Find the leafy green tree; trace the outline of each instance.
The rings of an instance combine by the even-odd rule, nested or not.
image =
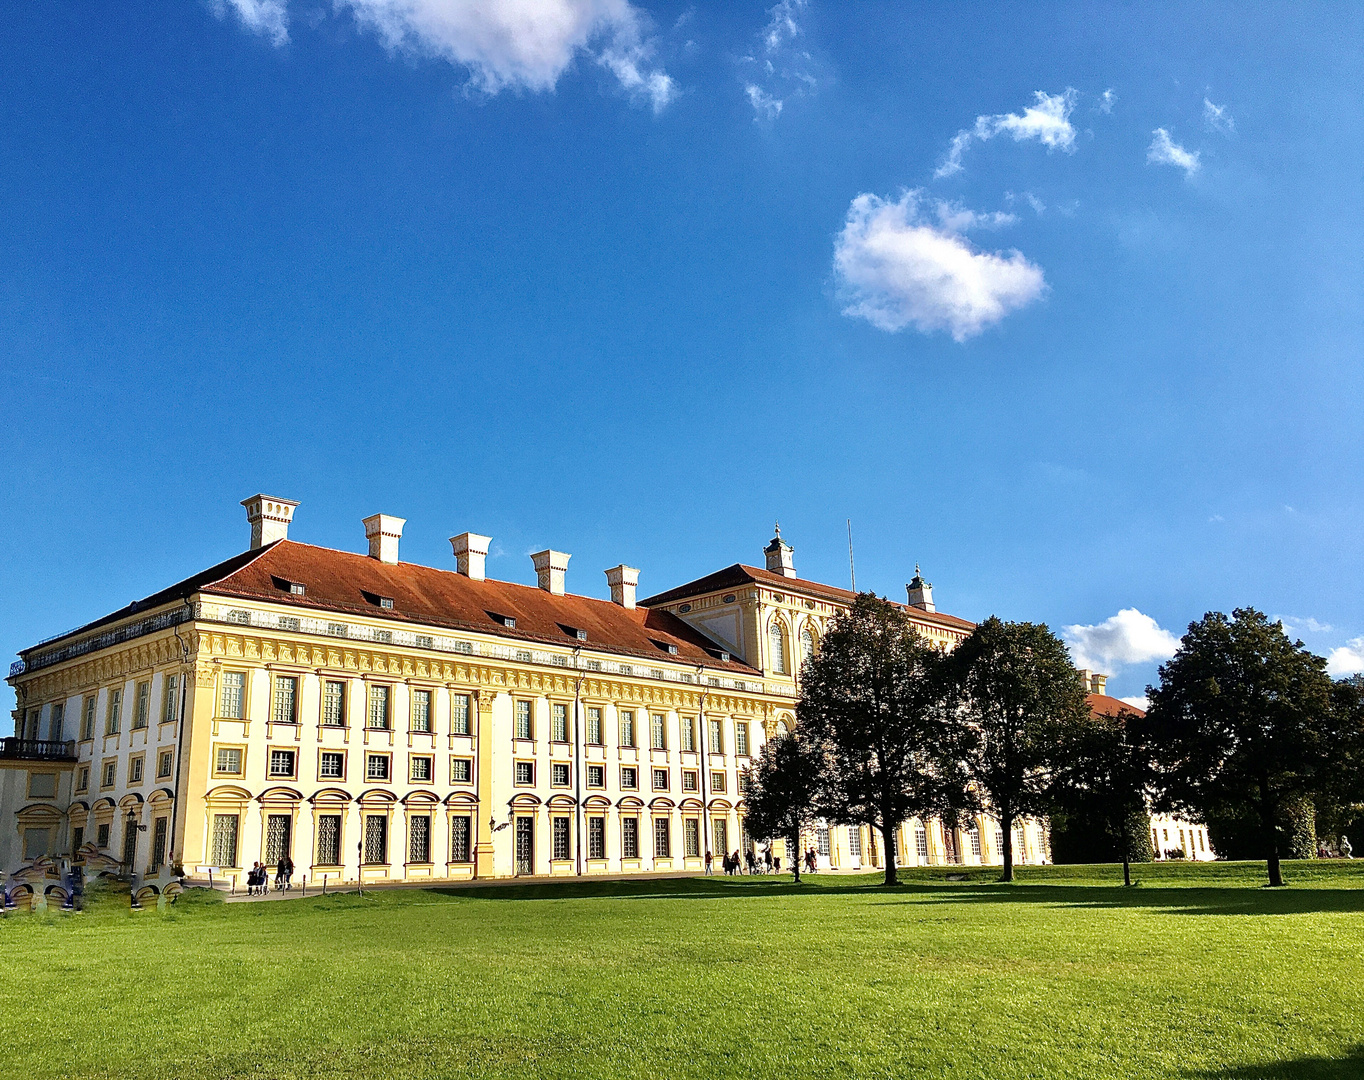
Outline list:
[[[797,713],[801,729],[821,747],[823,765],[818,808],[827,820],[879,829],[884,840],[886,885],[898,883],[894,838],[897,825],[911,818],[951,812],[967,805],[966,782],[959,737],[961,730],[943,707],[942,652],[919,633],[902,609],[870,593],[861,593],[848,611],[833,621],[817,654],[804,665]]]
[[[1063,729],[1055,749],[1051,774],[1051,796],[1060,815],[1102,835],[1115,845],[1122,862],[1124,885],[1131,886],[1130,863],[1150,849],[1148,799],[1153,779],[1148,754],[1129,730],[1129,721],[1140,717],[1136,709],[1124,709],[1111,714],[1095,713]]]
[[[1347,744],[1324,661],[1284,634],[1283,627],[1253,608],[1235,609],[1231,619],[1216,611],[1191,624],[1174,657],[1159,669],[1160,687],[1147,688],[1151,706],[1142,725],[1155,762],[1162,806],[1198,820],[1252,817],[1258,827],[1260,852],[1266,858],[1270,885],[1283,885],[1280,859],[1293,849],[1289,812],[1304,799],[1330,787],[1331,749]]]
[[[745,825],[750,835],[770,841],[779,838],[786,840],[788,856],[796,885],[800,882],[800,855],[802,835],[814,824],[816,797],[822,774],[822,764],[817,747],[802,733],[798,724],[795,731],[778,735],[765,743],[756,759],[749,765]]]
[[[988,798],[988,808],[1001,822],[1004,841],[1002,882],[1013,881],[1012,831],[1015,820],[1045,813],[1049,803],[1051,767],[1063,732],[1089,718],[1084,686],[1064,644],[1043,624],[1005,622],[993,616],[977,626],[947,657],[947,672],[953,708],[970,733],[966,761],[973,782]]]

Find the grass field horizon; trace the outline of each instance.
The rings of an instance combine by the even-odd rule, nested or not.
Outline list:
[[[196,889],[167,912],[128,912],[126,894],[99,896],[85,914],[10,915],[0,927],[10,972],[0,1032],[15,1074],[84,1077],[534,1076],[1159,1077],[1338,1080],[1364,1076],[1364,862],[1312,861],[1284,865],[1289,888],[1264,889],[1264,863],[1140,864],[1130,890],[1112,866],[1021,867],[1015,885],[998,884],[998,869],[939,867],[905,871],[899,888],[883,888],[879,876],[817,875],[798,888],[786,877],[544,882],[471,889],[404,889],[240,905]]]

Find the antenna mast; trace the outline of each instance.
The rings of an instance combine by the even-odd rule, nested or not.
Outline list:
[[[855,577],[855,570],[853,552],[853,543],[850,517],[847,521],[849,555],[850,575],[851,591],[856,592]]]

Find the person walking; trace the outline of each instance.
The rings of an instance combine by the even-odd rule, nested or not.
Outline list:
[[[713,875],[713,854],[709,849],[705,851],[704,857],[705,875]]]

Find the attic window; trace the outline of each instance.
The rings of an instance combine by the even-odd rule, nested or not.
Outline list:
[[[723,662],[729,662],[731,658],[730,652],[722,650],[716,654],[719,660]]]
[[[282,591],[288,592],[292,595],[301,596],[306,595],[306,586],[302,583],[289,580],[278,577],[272,576],[272,581],[275,586]]]
[[[577,640],[586,641],[588,637],[587,631],[582,629],[576,629],[573,634]]]
[[[692,609],[692,605],[689,603],[683,603],[678,609],[679,613],[685,614],[690,612]]]
[[[492,619],[507,628],[512,629],[516,628],[516,621],[515,617],[500,614],[493,612],[486,612]]]
[[[671,655],[677,655],[678,649],[675,644],[654,640],[653,643],[660,649]]]
[[[393,598],[387,597],[379,597],[379,608],[392,610],[394,606],[394,602]]]

